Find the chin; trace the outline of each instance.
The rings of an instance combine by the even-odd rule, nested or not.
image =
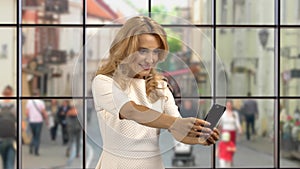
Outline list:
[[[143,70],[145,71],[141,71],[139,74],[139,76],[144,77],[145,76],[149,76],[150,72],[150,70]]]

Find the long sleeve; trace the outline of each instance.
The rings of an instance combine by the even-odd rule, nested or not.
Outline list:
[[[130,101],[129,97],[113,82],[113,79],[104,75],[97,75],[94,79],[92,83],[92,90],[94,101],[96,111],[102,110],[103,109],[113,114],[117,115],[124,104]]]

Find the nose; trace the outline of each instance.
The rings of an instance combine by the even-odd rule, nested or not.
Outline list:
[[[148,63],[153,63],[154,61],[154,53],[152,52],[148,52],[150,53],[146,56],[145,61]]]

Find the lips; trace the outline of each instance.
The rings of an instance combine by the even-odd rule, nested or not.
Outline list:
[[[139,65],[145,70],[150,70],[151,68],[151,66],[149,65]]]

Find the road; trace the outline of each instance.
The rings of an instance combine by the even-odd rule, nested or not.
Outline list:
[[[250,142],[247,141],[242,138],[240,138],[237,144],[237,151],[234,157],[234,167],[265,167],[272,168],[274,167],[273,150],[273,144],[270,140],[257,138],[257,140]],[[101,149],[102,145],[100,133],[96,116],[93,117],[91,121],[87,128],[88,142],[89,145],[87,151],[87,159],[88,168],[95,168],[102,150]],[[173,144],[173,140],[169,133],[162,130],[160,140],[160,146],[164,163],[166,168],[170,168],[175,166],[172,166],[172,158],[174,155]],[[197,145],[193,147],[193,154],[195,157],[195,167],[201,168],[205,167],[210,168],[211,166],[211,157],[212,147],[208,147]],[[281,158],[281,167],[300,167],[300,162],[296,160],[290,160]],[[218,168],[218,161],[216,165]]]
[[[22,145],[22,168],[31,169],[38,169],[42,168],[46,169],[61,168],[67,167],[68,168],[83,168],[82,156],[74,160],[70,166],[66,166],[68,159],[65,155],[66,150],[66,146],[62,144],[61,134],[59,131],[57,141],[51,141],[48,129],[44,125],[42,136],[42,141],[40,149],[40,156],[29,155],[28,145]],[[273,142],[267,139],[256,138],[257,140],[249,142],[240,138],[237,144],[237,151],[234,160],[234,166],[239,168],[244,167],[261,168],[265,167],[272,168],[274,167],[273,153]],[[86,132],[87,136],[86,153],[86,168],[95,168],[96,165],[100,156],[102,144],[98,125],[98,121],[94,113],[89,124],[88,122]],[[161,133],[160,144],[163,160],[166,168],[172,168],[172,158],[174,154],[173,146],[174,146],[173,140],[169,133],[164,130]],[[199,145],[193,146],[193,154],[195,157],[195,168],[211,168],[211,157],[212,147],[206,147]],[[300,162],[296,160],[290,160],[281,158],[281,167],[292,167],[300,168]],[[182,167],[185,168],[184,164]]]

